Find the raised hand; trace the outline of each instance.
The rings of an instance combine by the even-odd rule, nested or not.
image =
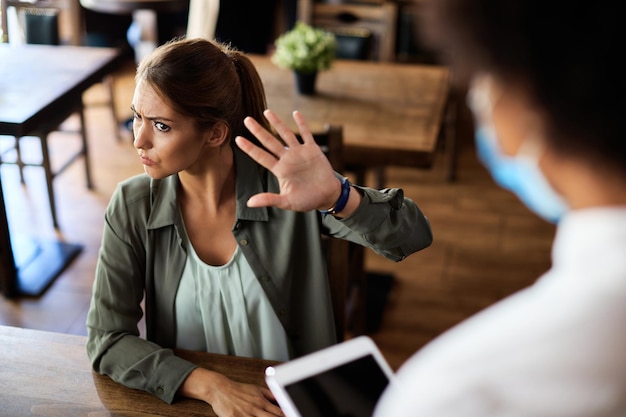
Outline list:
[[[292,114],[304,143],[299,142],[294,132],[290,129],[270,110],[266,110],[264,114],[267,119],[276,130],[283,142],[265,129],[255,120],[249,117],[244,120],[245,125],[267,150],[262,149],[246,139],[240,136],[235,139],[238,146],[254,160],[269,170],[277,177],[280,187],[280,194],[272,193],[261,193],[251,197],[248,201],[248,206],[255,207],[273,206],[283,209],[298,211],[307,211],[316,209],[323,210],[327,209],[335,203],[341,193],[341,185],[326,157],[316,143],[302,115],[297,111]]]

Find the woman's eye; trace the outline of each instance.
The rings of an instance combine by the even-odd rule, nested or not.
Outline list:
[[[164,132],[168,131],[170,128],[169,126],[163,123],[159,122],[154,122],[154,125],[159,131]]]

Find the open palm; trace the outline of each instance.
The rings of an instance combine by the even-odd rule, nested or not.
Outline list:
[[[293,116],[302,137],[302,143],[299,142],[294,132],[290,129],[270,110],[266,110],[264,114],[283,140],[282,142],[264,128],[255,120],[249,117],[244,120],[245,125],[267,150],[265,150],[246,139],[241,137],[236,138],[237,145],[254,160],[272,172],[279,181],[280,193],[261,193],[251,197],[248,201],[248,206],[253,207],[273,206],[283,209],[298,211],[307,211],[316,209],[324,210],[332,206],[339,196],[341,186],[328,160],[315,141],[302,115],[296,111]]]

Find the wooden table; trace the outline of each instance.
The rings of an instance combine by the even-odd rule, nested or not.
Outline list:
[[[88,417],[196,416],[214,416],[211,407],[203,402],[190,399],[182,399],[170,405],[147,393],[127,388],[114,382],[109,377],[98,375],[92,370],[85,352],[86,337],[0,326],[0,406],[0,415],[15,417],[29,416]],[[236,381],[264,385],[264,369],[277,362],[196,352],[178,351],[179,355],[199,365],[222,373]]]
[[[277,67],[268,56],[251,55],[252,59],[257,68],[265,86],[269,108],[275,111],[283,120],[291,122],[291,128],[296,128],[290,116],[294,109],[300,110],[315,130],[320,130],[322,125],[326,123],[342,125],[345,145],[344,158],[347,166],[358,166],[369,169],[374,167],[395,166],[431,168],[445,119],[445,112],[449,96],[449,71],[446,67],[393,63],[383,63],[367,61],[336,60],[330,70],[318,73],[317,94],[311,96],[301,95],[296,92],[294,77],[291,71]]]
[[[42,166],[45,174],[53,226],[58,227],[52,180],[75,160],[82,156],[85,162],[87,185],[91,186],[86,132],[82,115],[82,96],[85,91],[116,69],[121,59],[120,51],[113,48],[79,47],[73,46],[19,45],[0,44],[0,134],[16,137],[37,136],[41,141],[42,163],[33,165]],[[0,277],[3,292],[7,295],[15,295],[15,291],[32,295],[39,295],[58,273],[76,254],[77,245],[56,242],[51,245],[46,244],[34,251],[39,255],[29,260],[29,265],[19,265],[16,275],[20,282],[5,282],[12,278]],[[82,148],[53,173],[48,148],[48,134],[77,110],[81,115],[81,126]],[[12,248],[3,248],[8,237],[2,237],[0,242],[3,246],[0,253]],[[0,159],[3,164],[13,162]],[[8,202],[10,196],[4,196]]]

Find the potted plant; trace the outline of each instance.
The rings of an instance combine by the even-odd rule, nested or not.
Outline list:
[[[315,82],[318,72],[329,69],[335,56],[336,46],[336,40],[334,34],[325,30],[312,27],[302,22],[297,22],[293,29],[280,36],[275,42],[275,51],[272,57],[272,62],[280,67],[287,68],[294,71],[299,91],[304,94],[313,94],[315,89]]]

